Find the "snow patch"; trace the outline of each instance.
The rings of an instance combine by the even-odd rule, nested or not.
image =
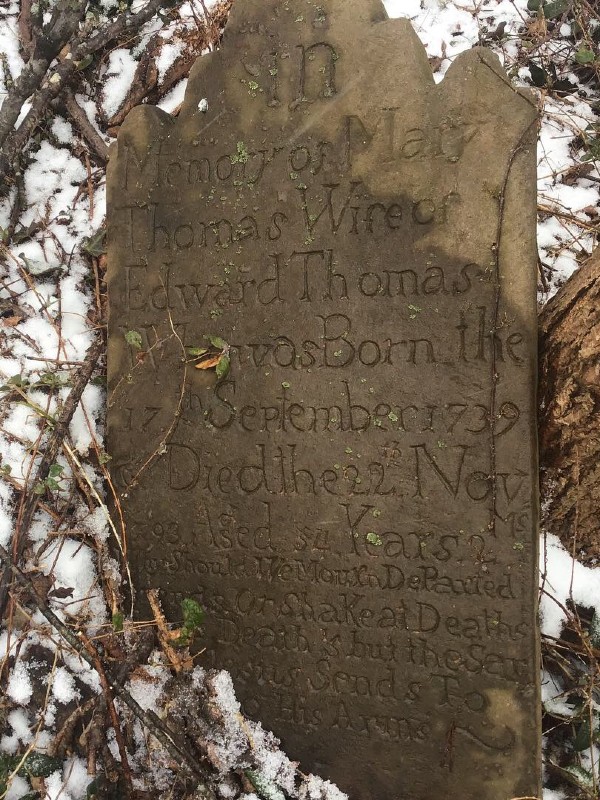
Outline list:
[[[76,687],[74,679],[71,674],[64,666],[60,666],[55,672],[52,684],[52,694],[60,704],[66,704],[80,698],[80,692]]]
[[[156,60],[156,65],[158,69],[159,77],[159,84],[162,84],[167,73],[184,51],[185,47],[184,43],[180,40],[178,40],[173,43],[167,43],[162,46],[158,57]]]
[[[30,700],[33,693],[33,689],[31,681],[26,665],[22,660],[18,660],[9,674],[9,678],[6,693],[14,702],[20,705],[26,705]]]
[[[138,63],[129,49],[119,48],[111,52],[104,77],[103,96],[102,108],[109,119],[118,111],[131,88]]]
[[[546,534],[546,551],[544,555],[543,542],[541,548],[540,567],[543,591],[540,600],[541,629],[545,635],[555,638],[559,637],[567,617],[566,610],[569,601],[587,608],[593,608],[600,614],[600,582],[598,578],[598,571],[573,560],[571,556],[565,549],[556,535]]]

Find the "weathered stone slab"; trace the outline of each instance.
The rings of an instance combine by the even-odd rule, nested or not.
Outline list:
[[[206,661],[230,668],[247,712],[275,731],[304,769],[318,771],[361,800],[502,800],[538,794],[538,661],[535,614],[537,517],[535,411],[535,106],[529,95],[512,87],[493,54],[476,49],[458,58],[441,85],[435,86],[423,47],[406,21],[387,20],[380,0],[237,0],[221,51],[198,59],[178,119],[144,106],[131,113],[121,131],[109,174],[110,228],[109,443],[128,532],[128,551],[141,609],[146,587],[160,587],[167,609],[176,619],[181,598],[195,595],[208,609]],[[214,369],[198,370],[186,348],[206,347],[209,334],[230,345],[231,370],[218,381]]]

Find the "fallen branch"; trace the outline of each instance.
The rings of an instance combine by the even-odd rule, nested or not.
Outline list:
[[[102,165],[104,166],[108,159],[108,146],[89,120],[85,112],[77,102],[75,97],[72,91],[68,90],[64,94],[64,104],[66,111],[74,125]]]
[[[175,4],[178,0],[150,0],[146,7],[137,13],[124,12],[113,22],[91,32],[89,28],[73,40],[70,50],[53,70],[47,71],[53,58],[37,62],[33,56],[24,73],[31,73],[29,78],[21,76],[7,97],[0,111],[0,182],[8,185],[7,176],[17,171],[17,164],[33,132],[43,119],[50,104],[73,79],[77,73],[78,65],[109,45],[123,33],[133,34],[161,9]],[[13,128],[24,102],[31,95],[31,108],[17,129]]]
[[[30,60],[14,83],[0,109],[0,148],[12,130],[26,101],[41,85],[51,63],[63,48],[76,34],[85,9],[85,4],[74,4],[68,0],[61,0],[55,6],[51,19],[43,28],[37,40],[33,42],[33,50]]]
[[[133,778],[129,761],[126,747],[114,702],[113,695],[106,671],[101,661],[98,653],[84,634],[80,631],[80,637],[92,660],[95,669],[99,676],[110,720],[114,731],[121,764],[122,773],[124,778],[127,800],[133,800],[134,795]]]

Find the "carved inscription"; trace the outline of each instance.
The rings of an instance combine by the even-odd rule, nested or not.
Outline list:
[[[329,0],[320,4],[250,0],[234,7],[222,50],[197,66],[179,120],[135,111],[124,125],[110,173],[111,221],[110,441],[113,476],[125,517],[137,595],[157,586],[173,619],[183,598],[193,595],[207,608],[205,662],[230,668],[245,710],[281,736],[290,754],[362,800],[427,800],[434,796],[491,800],[537,793],[535,596],[536,520],[533,378],[535,308],[534,197],[526,183],[534,173],[535,110],[529,97],[514,90],[494,60],[482,51],[462,57],[440,88],[429,81],[426,60],[410,29],[402,27],[386,53],[380,0]],[[213,336],[225,341],[231,370],[221,377],[195,369],[193,353]],[[380,82],[386,56],[402,77],[402,90]],[[356,75],[354,50],[363,44],[374,76]],[[125,335],[135,329],[142,347],[129,347]],[[361,752],[361,765],[347,763],[351,752]],[[358,45],[356,22],[366,26]]]

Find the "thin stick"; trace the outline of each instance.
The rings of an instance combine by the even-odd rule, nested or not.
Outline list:
[[[133,778],[127,752],[119,719],[115,708],[113,695],[106,672],[100,660],[98,653],[84,634],[80,630],[80,636],[84,646],[90,655],[93,661],[95,669],[99,676],[108,711],[114,731],[126,786],[127,797],[131,800],[134,795]]]

